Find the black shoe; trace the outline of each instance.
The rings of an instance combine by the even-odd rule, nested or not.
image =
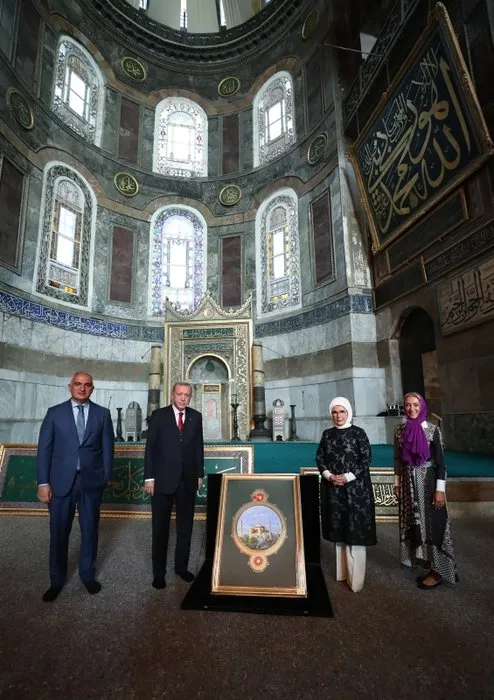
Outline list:
[[[85,581],[83,582],[86,589],[88,593],[92,595],[97,593],[100,592],[101,588],[102,588],[101,584],[97,581],[95,580],[91,580],[93,581]]]
[[[195,575],[189,571],[185,570],[187,571],[176,571],[176,574],[180,577],[186,582],[189,583],[195,580]]]
[[[54,602],[62,590],[63,586],[53,586],[53,585],[43,594],[42,598],[43,602]]]
[[[152,586],[156,589],[162,589],[166,588],[166,582],[163,576],[160,578],[154,578],[152,582]]]

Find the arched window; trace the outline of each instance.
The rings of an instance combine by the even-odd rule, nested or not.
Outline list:
[[[293,309],[301,306],[300,259],[298,224],[298,200],[295,192],[289,188],[277,192],[262,204],[256,216],[256,246],[257,310],[259,316],[288,309]]]
[[[58,42],[57,52],[53,101],[53,110],[70,128],[90,143],[100,144],[103,118],[104,90],[104,83],[100,70],[90,53],[83,47],[67,36],[62,36]]]
[[[285,151],[294,143],[296,138],[295,131],[293,95],[293,86],[291,77],[289,73],[283,71],[276,74],[269,79],[257,94],[254,100],[254,166],[262,166]]]
[[[79,305],[87,306],[89,294],[90,252],[96,207],[94,195],[87,184],[78,173],[64,165],[47,166],[44,183],[37,267],[35,286],[36,292],[64,301]]]
[[[165,99],[156,107],[153,170],[161,174],[177,177],[196,177],[207,176],[207,115],[201,107],[188,99],[174,97]]]
[[[192,310],[198,306],[204,294],[206,286],[206,269],[205,264],[207,233],[206,222],[198,212],[188,207],[169,206],[159,211],[153,216],[151,224],[151,315],[156,316],[162,315],[166,297],[180,310]]]

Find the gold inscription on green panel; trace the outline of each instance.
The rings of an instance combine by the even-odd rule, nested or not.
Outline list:
[[[130,173],[120,172],[115,175],[114,179],[114,183],[117,190],[123,195],[127,197],[131,197],[136,195],[139,189],[139,185],[137,181]]]
[[[234,76],[230,76],[225,78],[219,83],[218,88],[218,92],[220,96],[225,97],[230,97],[236,94],[240,88],[240,80]]]
[[[125,57],[121,59],[121,63],[122,69],[127,76],[133,80],[139,82],[143,82],[146,78],[146,70],[144,66],[140,61],[135,58],[131,57]]]

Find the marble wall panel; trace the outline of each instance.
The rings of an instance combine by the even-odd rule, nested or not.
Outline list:
[[[102,337],[94,338],[94,346],[95,356],[100,360],[111,360],[112,356],[112,343],[113,339],[109,338]]]
[[[140,154],[140,162],[142,167],[148,171],[152,171],[153,161],[153,155],[154,141],[149,135],[153,134],[154,134],[154,126],[155,114],[154,109],[145,108],[142,119],[141,133],[148,136],[145,138],[143,137],[141,141]]]
[[[247,108],[240,113],[240,147],[241,169],[245,170],[249,170],[253,168],[253,115],[252,108]]]
[[[73,332],[65,332],[61,331],[63,340],[63,354],[73,357],[75,359],[81,358],[82,344],[82,334]],[[61,352],[56,354],[62,354]]]
[[[11,53],[13,39],[15,35],[15,25],[16,3],[10,2],[2,2],[2,12],[0,26],[0,48],[7,57],[10,57]]]
[[[2,381],[0,384],[0,420],[10,419],[15,415],[16,395],[16,382],[8,382]]]
[[[36,416],[36,384],[20,381],[16,381],[15,384],[16,391],[15,404],[13,408],[13,417],[17,420],[33,420]],[[9,382],[1,382],[2,385]]]
[[[375,416],[386,409],[386,395],[384,379],[384,370],[381,370],[381,377],[355,377],[353,381],[353,385],[355,401],[355,410],[357,415]]]
[[[376,326],[374,314],[351,314],[350,317],[352,337],[352,341],[374,343],[376,342]]]
[[[64,355],[65,338],[68,333],[62,329],[44,324],[38,323],[33,323],[32,336],[30,347],[34,350],[55,355]],[[23,343],[23,347],[28,344]],[[79,335],[74,333],[74,336]]]
[[[119,134],[120,114],[120,101],[119,92],[107,86],[105,93],[104,118],[104,123],[102,131],[101,144],[101,148],[111,154],[116,154]]]
[[[126,356],[125,349],[126,341],[118,339],[112,339],[111,344],[111,349],[110,360],[120,362],[125,360],[125,354]]]
[[[30,346],[32,342],[34,323],[21,318],[13,316],[7,314],[3,314],[3,326],[2,341],[15,346],[23,345],[24,346]]]
[[[264,361],[275,359],[280,356],[289,357],[311,352],[315,352],[352,342],[352,332],[350,315],[337,318],[329,323],[311,327],[309,332],[305,329],[287,334],[283,334],[262,338],[258,341],[263,345],[263,353]]]

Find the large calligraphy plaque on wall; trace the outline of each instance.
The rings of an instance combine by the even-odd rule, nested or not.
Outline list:
[[[426,32],[350,151],[350,157],[355,169],[363,201],[368,217],[375,251],[383,248],[483,162],[492,151],[492,144],[468,73],[445,8],[438,2]]]
[[[444,336],[461,330],[468,326],[475,325],[489,319],[494,318],[494,256],[478,265],[462,272],[455,277],[437,286],[437,293],[441,330]]]

